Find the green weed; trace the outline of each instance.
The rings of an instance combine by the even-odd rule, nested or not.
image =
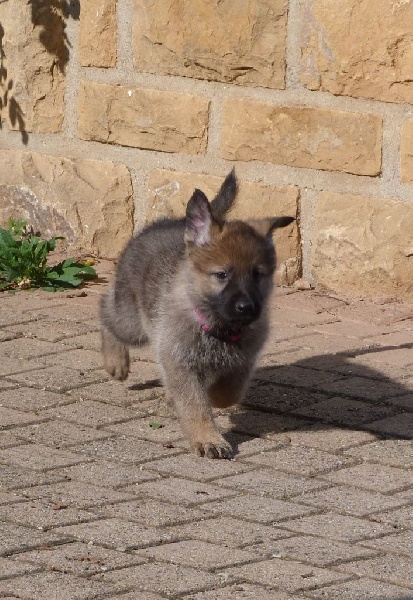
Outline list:
[[[34,234],[33,230],[21,219],[16,221],[10,217],[7,228],[0,228],[0,291],[7,289],[19,289],[40,288],[47,291],[56,291],[67,288],[77,287],[86,279],[92,279],[97,276],[96,271],[90,266],[77,261],[72,257],[52,266],[47,265],[48,254],[55,249],[57,240],[65,238],[59,237],[53,237],[49,239],[43,239]]]

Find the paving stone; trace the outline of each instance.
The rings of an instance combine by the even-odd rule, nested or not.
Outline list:
[[[251,549],[283,560],[295,560],[320,567],[326,567],[335,565],[348,560],[368,557],[377,553],[357,545],[344,544],[340,542],[331,540],[326,540],[319,537],[307,536],[296,536],[278,540],[264,540],[262,544],[254,544]]]
[[[0,557],[0,580],[15,576],[24,574],[39,570],[39,567],[32,565],[19,561],[13,559]]]
[[[56,503],[38,500],[28,501],[15,503],[0,508],[0,519],[7,521],[11,521],[25,526],[32,527],[42,531],[46,531],[54,527],[67,525],[94,520],[98,518],[97,516],[82,510],[76,509],[62,503]]]
[[[7,430],[6,431],[2,430],[4,431],[0,431],[0,449],[9,447],[16,446],[22,443],[22,441],[14,435],[11,431]]]
[[[117,568],[121,568],[141,563],[145,561],[137,555],[99,547],[86,544],[79,542],[74,542],[48,548],[41,548],[23,553],[19,558],[39,566],[43,566],[44,569],[82,576],[89,576]]]
[[[12,523],[3,522],[1,527],[0,546],[0,554],[3,555],[20,552],[40,546],[48,546],[61,542],[65,539],[63,535],[56,534],[55,532],[40,532],[31,528]]]
[[[79,335],[69,338],[65,338],[61,340],[61,344],[67,347],[77,348],[81,348],[89,350],[93,350],[99,352],[101,349],[101,336],[100,331],[94,331],[87,334]]]
[[[376,581],[372,579],[363,578],[337,585],[325,587],[319,590],[313,591],[311,597],[330,600],[409,600],[411,597],[411,591],[401,587]]]
[[[139,591],[139,600],[164,600],[165,597],[160,595],[149,592],[145,592]],[[114,596],[110,595],[111,596],[104,596],[109,600],[111,599],[116,600],[137,600],[136,596],[136,592],[132,592],[128,593]]]
[[[106,403],[98,402],[91,400],[81,400],[74,403],[70,395],[68,398],[72,403],[50,410],[46,410],[42,412],[42,416],[49,418],[57,418],[84,425],[91,427],[100,428],[106,425],[137,417],[135,411],[123,407],[113,406]]]
[[[242,461],[245,457],[265,451],[283,447],[290,443],[289,434],[282,434],[268,438],[251,437],[244,434],[239,434],[229,432],[231,433],[225,433],[225,437],[232,447],[234,452],[234,456],[233,460],[237,461],[240,460]],[[219,417],[216,421],[219,426]]]
[[[294,561],[285,561],[275,558],[270,560],[252,564],[227,569],[226,571],[230,576],[245,579],[250,582],[276,587],[292,593],[305,590],[310,590],[322,585],[334,583],[348,578],[348,576],[327,569],[310,566]]]
[[[413,529],[412,506],[406,506],[408,507],[401,508],[387,512],[379,513],[375,514],[374,518],[377,522],[382,523],[390,524],[395,528],[408,528]]]
[[[243,402],[244,405],[256,410],[264,410],[267,412],[285,413],[297,408],[303,407],[325,399],[325,395],[320,393],[314,392],[309,389],[288,387],[277,384],[276,380],[270,379],[270,375],[262,372],[262,378],[257,385],[251,388]]]
[[[239,583],[228,587],[212,590],[214,591],[201,592],[197,594],[184,597],[184,600],[290,600],[291,596],[283,592],[274,590],[269,591],[259,586],[246,583]],[[301,596],[294,596],[294,598],[301,598]]]
[[[68,348],[66,352],[52,355],[44,357],[44,361],[47,366],[66,367],[77,370],[84,371],[100,368],[102,365],[102,354],[91,350],[79,349],[75,349],[69,350]]]
[[[324,514],[318,514],[310,516],[304,516],[298,519],[291,520],[282,524],[283,528],[293,532],[320,536],[345,542],[354,543],[363,540],[382,537],[395,531],[392,527],[375,519],[369,520],[349,516],[345,516],[331,512],[327,512]]]
[[[374,336],[380,336],[380,337],[386,333],[391,331],[391,328],[387,328],[382,326],[364,323],[348,320],[337,321],[337,320],[333,323],[317,324],[314,328],[314,330],[322,334],[331,335],[331,334],[336,335],[342,334],[344,336],[354,338],[370,338]],[[370,342],[373,341],[369,339]]]
[[[173,443],[183,438],[183,434],[178,421],[167,417],[161,417],[157,418],[151,417],[136,419],[116,425],[105,426],[107,430],[118,433],[121,435],[132,436],[137,438],[165,444]]]
[[[94,440],[99,440],[113,437],[111,433],[102,430],[98,430],[82,425],[78,425],[61,421],[49,421],[42,423],[14,429],[17,436],[23,440],[34,443],[57,448],[69,448],[78,444]]]
[[[158,560],[208,571],[233,565],[245,563],[255,559],[256,555],[249,551],[233,548],[229,554],[224,546],[215,544],[199,540],[186,540],[143,550],[139,553],[148,559]]]
[[[95,462],[90,462],[62,469],[58,472],[62,478],[91,484],[99,486],[108,486],[116,488],[146,481],[151,481],[159,478],[159,475],[149,472],[145,472],[132,465],[122,464],[101,460]]]
[[[63,392],[77,387],[81,387],[89,383],[99,382],[107,379],[108,375],[103,370],[95,371],[79,371],[62,366],[52,366],[10,376],[13,381],[25,385],[42,388],[52,391],[59,392]]]
[[[409,487],[413,485],[413,474],[405,470],[383,465],[373,464],[363,464],[352,467],[343,469],[337,472],[325,475],[326,480],[338,483],[347,484],[362,488],[385,493],[399,491]]]
[[[294,535],[282,529],[257,523],[251,523],[230,517],[222,516],[206,519],[195,519],[191,522],[184,525],[176,526],[170,531],[178,537],[196,539],[210,542],[232,548],[245,547],[254,545],[254,550],[267,540],[270,542],[276,540]]]
[[[405,439],[413,439],[413,413],[402,413],[395,416],[373,422],[366,426],[366,428],[372,431],[378,432],[382,434],[391,435]]]
[[[80,444],[76,446],[76,451],[85,456],[112,461],[131,464],[144,463],[155,459],[159,459],[174,454],[182,452],[182,450],[161,445],[145,440],[140,440],[130,436],[117,436],[119,437],[110,438],[103,440],[99,440],[85,444]]]
[[[58,342],[64,339],[90,333],[99,329],[96,323],[81,322],[78,320],[72,322],[61,320],[48,318],[30,322],[23,325],[15,325],[7,327],[7,331],[29,337],[51,342]]]
[[[44,360],[40,358],[33,358],[29,360],[26,358],[13,358],[5,356],[2,359],[0,367],[0,375],[5,376],[17,376],[17,374],[25,372],[29,372],[38,369],[44,368],[46,364]]]
[[[321,385],[331,383],[342,379],[343,375],[335,373],[317,371],[309,368],[303,368],[299,366],[291,365],[286,366],[279,366],[272,369],[266,369],[264,374],[273,378],[275,382],[286,385],[292,385],[296,387],[303,387],[320,389]],[[264,372],[261,372],[258,376],[262,378]]]
[[[348,465],[354,464],[354,462],[348,460],[349,457],[331,454],[311,448],[306,448],[298,446],[291,446],[279,450],[267,452],[248,457],[248,461],[255,464],[265,465],[285,471],[305,476],[312,476],[325,473],[335,469],[340,469]]]
[[[0,392],[0,405],[6,407],[23,411],[32,411],[36,412],[51,407],[71,402],[70,396],[63,394],[27,387],[19,387],[14,389],[10,389],[6,391]],[[42,414],[39,418],[45,418],[47,415]]]
[[[413,445],[410,441],[386,439],[387,440],[381,440],[358,447],[347,450],[346,454],[350,454],[356,458],[375,463],[386,464],[397,467],[403,467],[407,469],[413,467]]]
[[[220,513],[227,516],[242,518],[255,522],[266,524],[276,524],[291,518],[310,514],[314,511],[307,507],[276,499],[268,498],[264,498],[254,495],[244,495],[238,497],[217,502],[211,502],[204,507],[206,511],[210,511],[216,513]]]
[[[22,425],[41,421],[43,417],[40,417],[34,413],[24,412],[0,406],[0,427],[1,429],[18,425]]]
[[[22,490],[27,497],[35,499],[44,499],[51,502],[66,504],[74,508],[83,509],[102,505],[106,503],[134,499],[133,495],[122,491],[117,491],[113,490],[108,487],[101,487],[77,481],[70,481],[62,483],[58,483],[51,485],[44,485]]]
[[[4,379],[0,379],[0,391],[6,390],[9,391],[17,388],[17,384],[10,382]]]
[[[373,548],[380,548],[381,551],[387,551],[391,553],[408,555],[409,556],[413,556],[413,537],[411,531],[406,531],[395,535],[387,536],[380,541],[374,540],[363,542],[364,545]]]
[[[133,403],[133,409],[137,411],[135,416],[144,416],[149,413],[144,401],[164,396],[164,391],[162,387],[149,383],[159,379],[159,372],[157,367],[151,363],[141,362],[139,370],[139,377],[135,375],[133,379],[129,378],[127,384],[111,379],[102,383],[98,383],[86,386],[76,391],[72,392],[74,398],[80,397],[84,399],[100,401],[121,406],[131,406]]]
[[[141,385],[146,384],[147,387],[140,389],[133,389],[128,379],[128,384],[112,380],[108,380],[102,383],[88,385],[72,392],[72,397],[76,399],[78,398],[94,400],[125,407],[132,407],[136,411],[135,416],[145,416],[149,410],[146,405],[145,401],[164,396],[163,388],[158,386],[148,384],[147,382],[156,379],[156,377],[148,377]],[[148,363],[144,363],[146,367],[150,366],[153,372],[153,366]]]
[[[294,431],[289,433],[290,438],[293,445],[308,447],[334,453],[348,449],[353,450],[352,446],[357,446],[363,442],[374,441],[377,437],[372,433],[349,429],[345,429],[328,425],[318,424],[307,428]],[[347,453],[357,457],[358,448],[354,448],[354,453],[350,451]]]
[[[386,350],[383,349],[375,354],[374,359],[378,364],[382,363],[391,364],[399,366],[405,366],[407,367],[413,365],[411,346],[406,348],[393,348]]]
[[[173,536],[160,529],[145,527],[136,523],[129,522],[118,519],[104,519],[102,520],[60,528],[55,531],[61,534],[75,539],[87,544],[100,545],[120,551],[127,552],[134,549],[141,548],[173,540]]]
[[[323,507],[332,510],[339,510],[345,513],[356,516],[365,516],[389,508],[397,507],[401,505],[402,501],[383,494],[363,490],[353,487],[336,486],[329,489],[302,494],[299,498],[300,503],[308,504],[314,506]]]
[[[94,509],[95,513],[106,516],[139,523],[149,527],[162,527],[174,525],[190,521],[197,522],[204,518],[205,514],[201,510],[164,502],[160,502],[153,499],[147,499],[142,498],[131,502],[123,502]],[[176,529],[170,531],[176,538]]]
[[[333,397],[293,411],[295,413],[302,416],[316,418],[324,422],[348,426],[359,426],[385,416],[394,414],[394,408],[384,405],[375,405],[359,400],[337,397]]]
[[[198,569],[162,563],[148,563],[115,571],[99,576],[100,581],[128,586],[135,586],[139,590],[159,593],[166,597],[170,597],[179,594],[183,594],[217,586],[220,586],[222,579],[220,575],[204,572]]]
[[[34,338],[24,337],[18,337],[11,340],[3,341],[1,345],[2,352],[4,356],[9,358],[30,360],[34,357],[40,357],[50,355],[67,350],[67,347],[62,344],[57,342],[55,343]]]
[[[38,444],[27,444],[5,449],[0,451],[0,461],[8,464],[40,471],[44,471],[55,468],[74,465],[83,462],[87,461],[87,457],[83,455],[70,452],[66,450],[60,450],[48,447]]]
[[[216,421],[222,431],[231,431],[241,433],[252,436],[264,437],[274,439],[278,439],[285,444],[287,440],[284,433],[305,425],[306,421],[287,415],[265,413],[240,407],[234,411],[232,411],[225,415],[221,414]]]
[[[26,499],[22,496],[21,496],[14,492],[13,493],[1,492],[0,493],[0,505],[10,505],[14,503],[23,501]]]
[[[184,455],[171,457],[158,461],[153,461],[144,466],[145,469],[158,471],[161,473],[167,473],[179,477],[189,477],[196,480],[205,482],[246,471],[250,471],[253,467],[233,461],[205,461],[193,455]]]
[[[404,394],[406,391],[396,382],[386,381],[382,381],[378,387],[376,380],[363,377],[352,377],[329,383],[321,383],[318,389],[331,393],[336,394],[336,393],[369,400],[374,401]]]
[[[65,478],[57,472],[46,472],[46,473],[34,471],[19,467],[2,464],[0,470],[0,489],[12,490],[27,487],[44,484],[50,484],[54,482],[59,482],[64,480]]]
[[[46,598],[49,600],[92,600],[95,598],[99,598],[111,591],[116,591],[116,587],[119,589],[125,589],[125,586],[112,586],[106,583],[102,584],[99,582],[88,580],[71,575],[54,572],[47,572],[43,573],[30,574],[7,581],[2,583],[3,589],[14,594],[18,594],[18,598],[34,600],[43,600]]]
[[[252,491],[261,495],[268,495],[283,499],[315,489],[318,489],[325,486],[322,481],[311,480],[301,477],[286,474],[280,471],[276,471],[272,469],[260,469],[249,472],[216,480],[214,483],[240,490]]]
[[[349,562],[339,566],[340,570],[344,572],[369,577],[386,582],[413,587],[413,560],[399,555],[387,555],[368,559]]]
[[[166,498],[173,503],[181,503],[185,505],[199,504],[234,495],[233,491],[208,484],[171,477],[160,481],[139,484],[126,489],[134,490],[136,494],[159,499],[161,500]]]

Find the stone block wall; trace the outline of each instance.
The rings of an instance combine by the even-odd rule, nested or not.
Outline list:
[[[413,298],[413,0],[209,0],[0,0],[0,224],[11,214],[28,219],[46,234],[58,233],[87,251],[115,259],[133,230],[161,215],[181,215],[195,186],[212,196],[233,165],[241,182],[235,217],[294,214],[298,223],[275,233],[280,263],[277,281],[290,284],[302,276],[318,288],[349,296]]]

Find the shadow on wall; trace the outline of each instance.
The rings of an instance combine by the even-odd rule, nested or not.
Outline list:
[[[33,26],[39,29],[39,40],[47,52],[54,57],[51,69],[58,69],[63,73],[69,58],[70,45],[65,31],[66,27],[66,20],[69,16],[78,21],[80,13],[80,0],[30,0],[31,10],[31,19]],[[19,104],[13,94],[14,80],[9,76],[6,66],[6,55],[4,49],[3,39],[5,34],[4,28],[0,22],[0,87],[2,91],[0,99],[0,116],[3,110],[7,110],[9,119],[12,126],[20,131],[23,144],[28,144],[28,135],[24,119],[24,114]],[[0,117],[0,130],[2,127],[2,121]],[[0,0],[4,2],[9,0]]]

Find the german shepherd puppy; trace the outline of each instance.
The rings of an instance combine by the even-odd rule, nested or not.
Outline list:
[[[183,430],[189,440],[191,448],[197,455],[212,458],[229,458],[233,451],[214,424],[211,407],[227,407],[240,401],[245,393],[259,352],[266,340],[268,329],[267,301],[271,292],[276,261],[272,237],[273,229],[291,224],[293,217],[266,218],[245,222],[238,220],[226,221],[225,216],[234,203],[237,191],[237,181],[233,170],[225,179],[216,197],[210,203],[202,190],[196,189],[188,203],[184,220],[160,219],[132,238],[121,256],[113,289],[103,296],[101,304],[102,346],[105,368],[115,379],[124,380],[129,372],[129,346],[136,346],[150,340],[154,346],[160,366],[168,400],[173,400]]]

